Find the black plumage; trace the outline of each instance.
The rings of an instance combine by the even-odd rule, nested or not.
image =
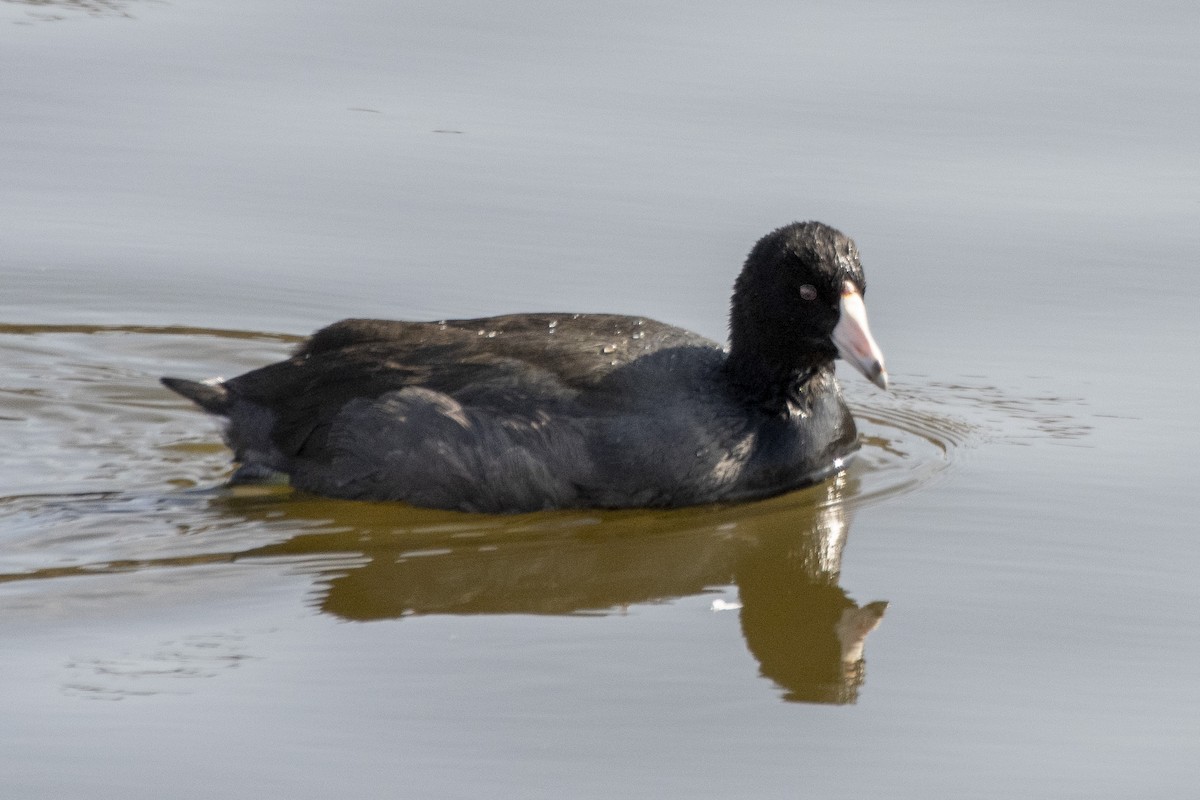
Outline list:
[[[881,387],[887,378],[860,308],[865,282],[853,241],[828,226],[811,222],[790,225],[770,233],[754,247],[734,288],[729,351],[696,334],[645,318],[600,314],[522,314],[480,319],[415,322],[350,319],[319,330],[290,358],[226,381],[203,383],[164,377],[165,385],[228,421],[226,437],[240,466],[235,481],[286,473],[297,488],[336,497],[403,501],[422,506],[484,512],[507,512],[570,507],[665,507],[752,499],[811,484],[838,470],[858,446],[856,429],[833,374],[833,360],[840,353]]]

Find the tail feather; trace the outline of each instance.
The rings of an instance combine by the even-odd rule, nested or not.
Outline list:
[[[161,381],[166,387],[195,403],[207,412],[220,415],[226,415],[231,405],[231,398],[229,392],[222,383],[218,382],[209,383],[169,377],[162,377]]]

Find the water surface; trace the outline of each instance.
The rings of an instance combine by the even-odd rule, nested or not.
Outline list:
[[[1190,797],[1196,792],[1200,642],[1196,624],[1194,357],[1200,200],[1200,14],[1192,4],[828,5],[477,5],[114,2],[0,3],[0,436],[1,789],[10,797],[395,797]],[[431,319],[533,310],[639,313],[722,339],[729,288],[748,247],[770,228],[801,218],[818,218],[854,235],[864,255],[871,320],[896,383],[891,394],[842,375],[866,438],[862,455],[839,480],[757,504],[697,509],[482,517],[221,487],[229,466],[214,423],[156,384],[158,375],[231,375],[281,357],[302,334],[344,315]]]

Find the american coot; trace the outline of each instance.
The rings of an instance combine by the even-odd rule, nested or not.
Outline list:
[[[403,501],[420,506],[478,512],[510,512],[573,507],[670,507],[761,498],[817,482],[840,470],[859,446],[856,428],[834,376],[833,360],[840,355],[882,389],[888,385],[882,356],[869,331],[862,298],[866,284],[853,240],[821,223],[804,221],[777,229],[755,244],[734,286],[728,350],[697,334],[645,318],[602,314],[529,314],[435,322],[346,319],[318,331],[288,359],[228,380],[200,382],[164,377],[163,384],[228,421],[226,437],[240,466],[232,480],[239,483],[285,472],[294,487],[332,497]]]

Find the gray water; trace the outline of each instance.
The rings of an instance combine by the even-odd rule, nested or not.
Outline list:
[[[0,2],[0,724],[0,795],[17,798],[324,797],[1186,798],[1197,794],[1200,729],[1195,349],[1200,278],[1200,7],[1190,3],[634,4],[174,3],[168,2]],[[528,310],[632,312],[722,338],[730,284],[750,245],[773,226],[812,217],[856,238],[869,279],[868,307],[895,385],[886,395],[843,368],[842,379],[867,437],[862,457],[838,480],[759,504],[668,512],[577,512],[494,518],[222,487],[229,459],[212,422],[156,384],[158,375],[231,375],[278,358],[313,328],[347,315],[431,320]]]

